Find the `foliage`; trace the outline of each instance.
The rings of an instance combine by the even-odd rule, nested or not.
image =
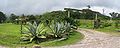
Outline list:
[[[0,23],[3,23],[7,18],[3,12],[0,12]]]
[[[82,28],[93,28],[94,27],[93,20],[79,20],[78,24],[79,23],[80,24],[79,27]]]
[[[67,36],[69,33],[71,29],[71,27],[70,23],[65,22],[67,23],[60,22],[62,23],[57,22],[54,24],[50,25],[50,29],[51,29],[53,34],[55,38],[64,38],[62,37],[67,38]]]
[[[101,28],[112,26],[112,23],[108,21],[102,21],[101,24]]]
[[[37,24],[35,21],[34,24],[28,23],[28,26],[25,26],[25,32],[22,32],[23,34],[22,40],[25,41],[29,40],[28,41],[30,42],[35,41],[35,43],[39,43],[42,39],[46,38],[45,34],[43,33],[45,33],[47,29],[46,30],[44,24],[40,23],[41,24]]]
[[[49,25],[49,23],[46,27],[44,23],[37,24],[35,21],[34,24],[28,23],[28,26],[25,26],[25,31],[21,33],[23,34],[22,40],[25,41],[29,41],[30,42],[35,41],[36,43],[40,43],[41,41],[42,40],[46,38],[50,35],[54,36],[52,37],[55,38],[59,38],[57,39],[62,38],[68,38],[68,36],[71,30],[71,26],[70,23],[66,22],[65,23],[61,22],[55,22]],[[49,32],[51,34],[46,34]],[[49,27],[49,28],[48,29],[48,27]],[[50,29],[51,29],[51,30],[50,31]]]
[[[108,13],[110,14],[112,18],[116,18],[118,13],[112,12],[113,13]]]
[[[50,12],[44,13],[40,19],[41,19],[43,23],[44,22],[48,21],[49,23],[53,21],[54,20],[56,22],[60,22],[64,21],[64,20],[66,17],[67,16],[65,12],[63,11],[54,11]]]
[[[34,20],[36,20],[35,16],[33,15],[28,15],[27,18],[28,16],[28,20],[34,22]]]
[[[59,39],[59,38],[68,38],[68,34],[69,34],[69,32],[71,31],[71,26],[72,28],[76,28],[77,26],[75,20],[73,18],[68,18],[65,13],[61,11],[53,11],[53,12],[48,12],[48,13],[46,13],[42,15],[39,22],[41,22],[44,26],[43,28],[45,28],[45,31],[44,32],[50,32],[50,33],[47,34],[43,34],[46,35],[48,37],[48,36],[51,36],[51,35],[54,36],[52,38],[58,38]],[[34,35],[33,33],[32,36],[35,36],[35,37],[32,37],[32,39],[28,37],[27,38],[29,38],[28,40],[34,40],[34,38],[40,39],[38,37],[36,34]],[[36,30],[37,30],[37,27],[39,27],[39,26],[36,26],[36,28],[31,27],[32,30],[34,30],[34,31],[29,30],[29,32],[35,32],[36,33],[37,32]],[[39,23],[36,23],[36,24],[39,24]],[[35,26],[34,23],[33,26]],[[46,31],[46,30],[49,30],[49,31]],[[39,18],[38,16],[37,18]],[[32,26],[32,23],[31,26]],[[51,32],[53,32],[51,33]],[[40,28],[39,28],[40,29]],[[36,29],[36,30],[35,30]],[[41,35],[41,34],[40,35]],[[48,38],[47,38],[48,39]]]
[[[118,20],[115,21],[115,26],[116,28],[120,28],[120,21]]]
[[[89,5],[87,5],[88,9],[92,7]]]
[[[15,23],[16,21],[17,18],[18,20],[18,16],[14,15],[16,14],[11,14],[9,18],[12,23]]]

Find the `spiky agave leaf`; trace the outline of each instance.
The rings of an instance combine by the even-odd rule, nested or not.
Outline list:
[[[65,27],[64,25],[65,32],[70,32],[71,28],[71,27],[70,23],[66,22],[65,23]]]
[[[41,34],[44,32],[46,32],[47,29],[45,27],[43,23],[42,25],[42,23],[38,25],[35,21],[34,24],[28,23],[28,26],[25,26],[26,33],[25,31],[24,34],[28,35],[23,37],[26,39],[29,39],[29,42],[33,42],[31,41],[35,40],[37,41],[42,38],[46,38],[47,37]]]
[[[55,22],[57,23],[53,24],[50,26],[53,31],[54,36],[57,37],[62,37],[62,33],[63,35],[65,31],[64,26],[65,26],[63,22],[59,23],[60,22]]]
[[[39,24],[36,30],[36,33],[41,34],[46,31],[45,27],[43,23]]]

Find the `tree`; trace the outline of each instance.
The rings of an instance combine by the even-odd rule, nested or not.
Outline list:
[[[30,15],[29,17],[28,15],[28,19],[31,23],[32,21],[32,25],[33,23],[36,19],[34,15]]]
[[[90,9],[92,7],[89,5],[87,5],[88,9]]]
[[[34,15],[30,15],[29,18],[29,20],[35,20],[35,16]]]
[[[82,12],[84,12],[83,15],[84,17],[82,18],[87,19],[94,19],[94,14],[96,14],[96,12],[89,9],[83,9]]]
[[[118,14],[117,19],[120,20],[120,14]]]
[[[118,14],[118,18],[120,18],[120,14]]]
[[[3,12],[0,12],[0,23],[3,23],[7,18]]]
[[[108,13],[111,15],[111,19],[112,19],[116,18],[118,13],[112,12],[113,13]]]
[[[11,14],[10,17],[9,17],[11,22],[14,23],[17,18],[18,20],[18,18],[15,14]]]

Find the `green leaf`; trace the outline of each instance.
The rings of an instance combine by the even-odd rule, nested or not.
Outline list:
[[[38,37],[40,38],[46,38],[46,36],[42,36],[44,35],[40,36]]]
[[[31,38],[30,37],[30,42],[32,42],[34,38],[35,37]]]

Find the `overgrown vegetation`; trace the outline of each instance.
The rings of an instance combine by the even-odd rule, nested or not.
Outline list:
[[[70,32],[71,34],[72,29],[74,29],[75,25],[74,27],[75,22],[74,24],[70,22],[67,21],[69,20],[56,21],[58,20],[53,19],[51,23],[47,22],[49,21],[47,20],[44,22],[36,23],[35,21],[32,25],[32,23],[26,24],[29,25],[24,27],[27,29],[25,32],[21,32],[23,33],[22,36],[23,34],[22,41],[27,41],[31,42],[35,41],[35,43],[39,44],[40,43],[47,40],[52,39],[62,39],[63,40],[68,39]],[[62,18],[58,19],[61,20],[61,19]],[[73,21],[74,23],[74,20]]]
[[[6,22],[4,21],[7,19],[6,15],[2,12],[0,12],[0,23]]]
[[[29,43],[24,42],[26,43],[20,44],[21,31],[20,33],[20,25],[13,24],[9,23],[5,24],[0,24],[0,36],[1,34],[0,38],[3,38],[1,39],[0,40],[0,45],[12,47],[11,48],[15,47],[13,48],[15,48],[19,46],[25,46],[29,47],[35,45],[35,44],[34,40],[33,42],[28,44]],[[43,42],[42,42],[38,45],[43,46],[60,46],[64,45],[73,44],[81,40],[82,38],[83,40],[84,35],[82,35],[82,34],[75,31],[71,31],[71,33],[68,39],[67,40],[59,41],[51,40]],[[8,30],[5,30],[6,29]],[[43,32],[43,34],[44,34],[44,33]],[[57,39],[56,38],[56,40],[57,40]]]

